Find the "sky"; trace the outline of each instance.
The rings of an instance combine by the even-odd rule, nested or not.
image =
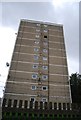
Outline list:
[[[65,0],[48,0],[48,2],[44,0],[42,2],[42,0],[38,2],[34,1],[29,2],[27,1],[19,2],[14,0],[14,2],[9,2],[9,0],[5,2],[5,0],[2,0],[2,2],[0,2],[0,97],[2,97],[5,87],[4,87],[6,83],[5,83],[6,81],[9,69],[10,68],[6,66],[6,62],[10,63],[14,47],[16,38],[16,34],[14,33],[17,33],[20,20],[21,19],[26,19],[40,21],[48,22],[52,23],[63,24],[65,41],[67,58],[68,67],[69,75],[70,75],[73,73],[79,73],[79,0],[71,0],[71,3],[70,0],[66,0],[66,3]]]

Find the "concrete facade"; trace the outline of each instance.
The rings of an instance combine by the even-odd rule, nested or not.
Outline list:
[[[62,25],[48,23],[40,22],[25,20],[21,20],[17,36],[14,50],[12,58],[9,72],[5,91],[4,98],[15,100],[13,99],[20,100],[26,100],[30,101],[30,100],[34,101],[53,102],[69,103],[71,102],[70,89],[68,77],[68,70],[66,53],[64,40],[63,27]]]

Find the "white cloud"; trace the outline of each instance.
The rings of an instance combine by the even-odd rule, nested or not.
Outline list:
[[[6,27],[8,28],[4,27],[0,27],[0,56],[1,54],[0,58],[3,62],[3,59],[5,61],[9,61],[10,63],[10,57],[6,57],[8,56],[11,56],[13,50],[16,37],[15,32],[15,30],[11,28]]]
[[[11,58],[14,46],[15,40],[16,39],[15,36],[15,32],[12,28],[0,27],[0,97],[2,97],[2,93],[4,92],[2,92],[4,88],[7,76],[8,72],[8,69],[10,69],[6,67],[6,62],[9,62],[10,63]]]
[[[2,3],[0,3],[0,24],[2,24]]]
[[[71,73],[77,73],[75,72],[79,73],[79,61],[74,60],[76,59],[70,58],[68,60],[68,65],[69,75],[73,74]]]

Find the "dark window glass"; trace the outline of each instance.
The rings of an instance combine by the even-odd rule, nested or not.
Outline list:
[[[10,98],[8,101],[8,107],[11,107],[12,101]]]
[[[36,86],[32,86],[32,90],[36,90]]]
[[[43,90],[47,90],[47,86],[43,86],[43,88],[42,86]]]
[[[4,97],[2,106],[5,106],[7,102],[7,98],[6,100]]]
[[[24,101],[20,100],[19,103],[19,108],[22,108],[22,102]]]
[[[34,102],[36,100],[33,98],[31,98],[31,101]]]
[[[44,37],[45,38],[47,38],[46,34]]]
[[[14,100],[13,107],[17,107],[17,100]]]
[[[24,108],[27,108],[28,103],[29,102],[25,100],[24,104]]]

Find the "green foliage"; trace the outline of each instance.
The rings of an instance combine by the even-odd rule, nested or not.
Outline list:
[[[70,78],[70,84],[71,88],[72,102],[75,103],[81,103],[81,75],[80,75],[76,73],[75,73],[71,75]]]

